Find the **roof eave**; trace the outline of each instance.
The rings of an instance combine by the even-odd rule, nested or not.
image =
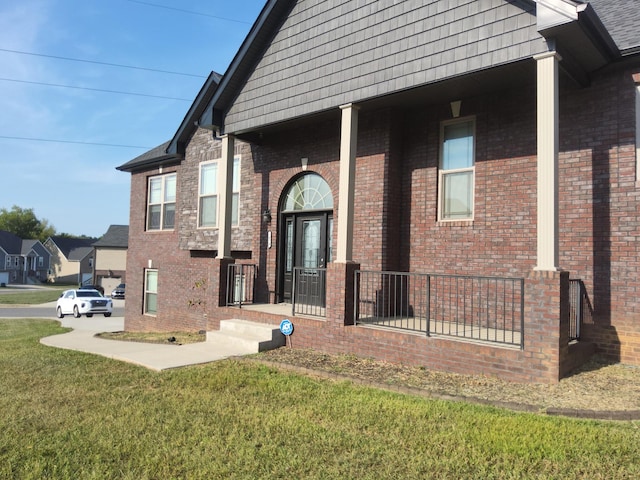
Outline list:
[[[571,54],[587,72],[593,71],[620,57],[620,51],[606,28],[591,5],[587,3],[579,3],[568,0],[537,0],[537,8],[538,32],[544,37]]]
[[[185,146],[189,138],[200,125],[199,123],[200,117],[217,89],[221,79],[221,75],[212,71],[207,79],[204,83],[194,101],[187,112],[174,136],[167,147],[167,153],[175,155],[183,154]]]
[[[133,165],[126,164],[116,167],[117,170],[130,173],[142,170],[146,170],[153,168],[177,165],[182,161],[183,157],[178,155],[161,155],[163,156],[148,159],[148,160],[138,162]]]
[[[296,0],[268,0],[262,10],[222,78],[217,89],[200,116],[199,125],[221,133],[224,132],[224,116],[228,107],[235,98],[238,88],[250,73],[255,63],[262,55],[268,46],[279,25],[286,19],[286,15],[294,5]]]

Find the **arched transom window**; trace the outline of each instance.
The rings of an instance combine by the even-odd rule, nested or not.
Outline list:
[[[287,193],[284,206],[283,211],[287,212],[291,211],[314,210],[328,210],[333,208],[333,199],[330,187],[327,183],[320,175],[313,173],[309,173],[297,179],[292,185]]]

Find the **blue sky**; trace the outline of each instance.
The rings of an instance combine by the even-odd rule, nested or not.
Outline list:
[[[130,175],[114,168],[171,138],[211,70],[224,73],[263,6],[265,0],[193,0],[189,2],[178,0],[0,0],[0,208],[31,208],[39,219],[45,219],[60,233],[99,237],[113,224],[129,224]],[[134,93],[139,95],[108,93],[97,90]],[[151,71],[146,69],[187,74],[179,75]],[[105,63],[139,68],[114,67]]]

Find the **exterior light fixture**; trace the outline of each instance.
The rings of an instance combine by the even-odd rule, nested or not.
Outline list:
[[[453,101],[450,103],[452,115],[453,118],[458,118],[460,115],[461,105],[461,101],[459,100],[457,101]]]
[[[271,213],[269,207],[262,212],[262,221],[264,224],[268,224],[270,223],[272,218]]]

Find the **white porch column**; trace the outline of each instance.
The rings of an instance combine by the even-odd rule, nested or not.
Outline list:
[[[352,104],[340,105],[342,113],[341,132],[340,155],[339,202],[336,262],[341,263],[351,262],[353,253],[353,234],[355,183],[355,172],[358,126],[358,107]]]
[[[234,149],[234,142],[235,138],[231,135],[224,135],[222,138],[222,157],[218,163],[218,199],[219,203],[218,208],[219,213],[218,226],[218,258],[231,258],[231,237],[233,173]]]
[[[551,271],[557,271],[559,262],[558,247],[558,166],[559,144],[559,119],[558,64],[560,57],[556,52],[548,52],[534,57],[537,62],[537,264],[534,270]]]

